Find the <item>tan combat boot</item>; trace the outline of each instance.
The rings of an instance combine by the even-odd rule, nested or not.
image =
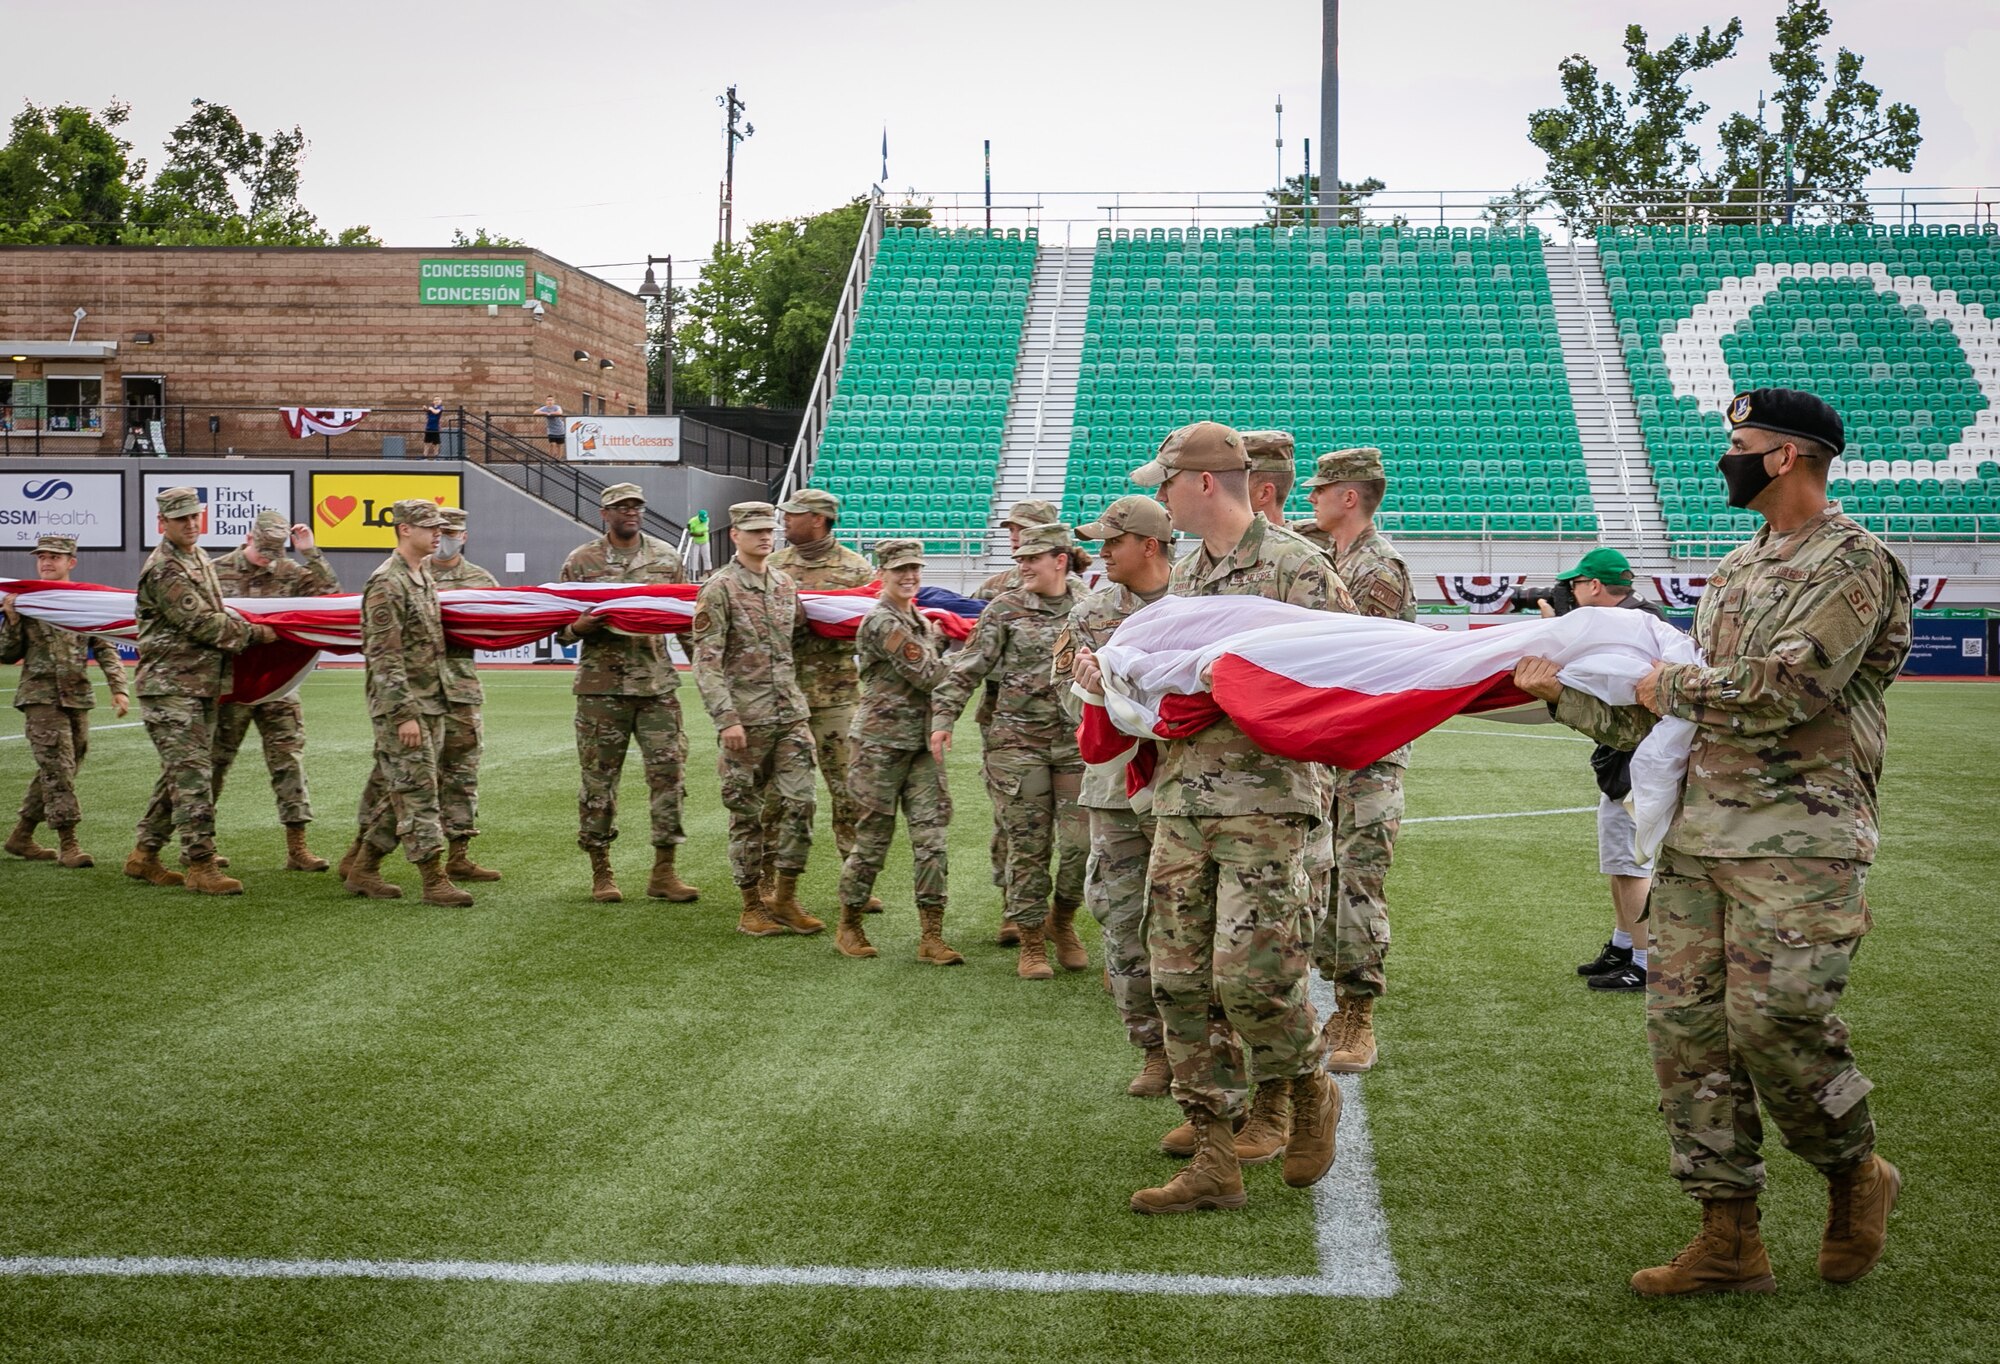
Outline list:
[[[1774,1293],[1775,1282],[1759,1229],[1759,1211],[1755,1197],[1702,1201],[1702,1227],[1693,1240],[1666,1265],[1640,1270],[1631,1277],[1631,1288],[1640,1295],[1661,1297],[1719,1293]]]
[[[1304,1188],[1316,1183],[1334,1165],[1336,1133],[1342,1110],[1342,1095],[1337,1083],[1326,1073],[1316,1070],[1291,1079],[1292,1125],[1283,1163],[1283,1180],[1289,1187]]]
[[[680,880],[676,870],[677,848],[672,844],[656,848],[655,863],[649,878],[646,890],[647,897],[679,903],[693,902],[699,898],[699,889]]]
[[[877,949],[868,942],[863,925],[861,908],[843,906],[840,911],[835,943],[837,950],[843,955],[855,958],[872,958],[879,955]]]
[[[312,852],[305,842],[305,824],[300,824],[285,824],[287,853],[286,870],[318,872],[328,870],[329,863]]]
[[[176,887],[184,884],[182,874],[167,867],[159,861],[159,850],[141,845],[134,848],[124,865],[124,875],[155,886]]]
[[[775,861],[768,858],[762,862],[758,884],[759,895],[767,906],[771,903],[775,896],[777,875]]]
[[[401,899],[403,893],[401,888],[386,881],[380,873],[384,855],[363,840],[359,845],[349,873],[343,880],[344,888],[351,894],[377,900]]]
[[[823,921],[805,912],[796,900],[798,872],[779,870],[776,875],[776,885],[769,909],[770,918],[789,932],[802,935],[816,934],[824,929]]]
[[[1017,961],[1017,977],[1027,980],[1051,980],[1055,974],[1047,959],[1045,948],[1045,926],[1038,924],[1033,926],[1015,925],[1019,935],[1019,953]]]
[[[1171,1086],[1171,1068],[1163,1047],[1156,1046],[1145,1048],[1143,1067],[1128,1086],[1127,1094],[1136,1097],[1154,1097],[1168,1094]]]
[[[336,867],[336,875],[344,883],[351,875],[362,850],[363,844],[362,837],[356,836]]]
[[[1325,1068],[1332,1073],[1365,1073],[1371,1069],[1377,1059],[1377,1048],[1372,1025],[1372,1012],[1376,1001],[1375,997],[1350,994],[1341,990],[1337,995],[1339,1010],[1336,1019],[1345,1021],[1336,1046],[1329,1049]]]
[[[80,848],[76,840],[74,826],[56,828],[59,844],[58,860],[62,867],[73,869],[94,867],[94,859]]]
[[[1088,956],[1074,929],[1074,922],[1078,906],[1058,899],[1053,902],[1046,928],[1047,942],[1053,947],[1057,962],[1066,970],[1079,971],[1088,969]]]
[[[1183,1213],[1201,1210],[1241,1209],[1247,1201],[1230,1125],[1223,1119],[1199,1111],[1189,1118],[1197,1141],[1192,1160],[1163,1186],[1137,1191],[1129,1201],[1133,1212],[1152,1214]]]
[[[590,861],[592,878],[591,899],[598,903],[622,903],[622,894],[614,879],[608,848],[595,847],[586,849]]]
[[[1852,1283],[1870,1272],[1884,1252],[1887,1217],[1898,1200],[1902,1181],[1898,1168],[1873,1154],[1850,1171],[1829,1176],[1829,1214],[1818,1259],[1818,1272],[1825,1281],[1838,1284]]]
[[[191,860],[184,875],[183,884],[185,889],[202,894],[218,896],[228,896],[242,893],[243,885],[239,880],[223,875],[216,863],[216,858],[212,857]]]
[[[1247,1119],[1234,1139],[1234,1150],[1243,1164],[1265,1164],[1285,1153],[1292,1129],[1291,1080],[1264,1080],[1259,1083]]]
[[[445,871],[456,882],[496,882],[502,880],[502,874],[498,871],[483,867],[472,859],[469,852],[470,836],[453,838],[448,841],[449,853]]]
[[[785,931],[784,927],[771,917],[768,905],[764,899],[759,884],[754,883],[740,887],[744,906],[735,931],[753,936],[771,936],[782,935]]]
[[[2,846],[6,852],[28,860],[40,861],[57,860],[57,852],[37,844],[34,838],[35,823],[22,818]]]
[[[445,869],[442,854],[435,854],[418,865],[422,880],[422,903],[450,907],[468,907],[474,904],[474,899],[469,893],[454,885]]]
[[[862,908],[862,913],[877,914],[884,912],[885,908],[884,903],[877,897],[871,894]]]
[[[942,934],[944,912],[942,908],[920,908],[918,912],[920,923],[920,938],[917,954],[918,962],[947,966],[964,964],[964,957],[946,942]]]
[[[1022,941],[1019,926],[1012,920],[1004,917],[995,938],[996,944],[1004,947],[1019,946]]]

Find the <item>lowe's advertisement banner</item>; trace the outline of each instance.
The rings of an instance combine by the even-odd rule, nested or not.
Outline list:
[[[565,421],[566,456],[569,460],[623,463],[680,462],[681,419],[677,417],[597,416],[570,418]]]
[[[156,507],[156,494],[169,487],[193,486],[201,500],[200,547],[224,549],[240,546],[251,533],[259,509],[273,509],[285,518],[287,524],[293,524],[293,480],[289,474],[147,474],[143,475],[142,509]],[[161,541],[157,517],[146,517],[142,510],[143,544],[150,549]]]
[[[38,470],[30,473],[6,472],[0,475],[0,549],[32,549],[39,536],[52,534],[76,537],[80,549],[116,549],[124,547],[123,473],[90,473]]]

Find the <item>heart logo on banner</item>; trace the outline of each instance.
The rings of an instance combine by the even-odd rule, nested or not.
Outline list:
[[[329,527],[338,525],[354,512],[358,505],[358,499],[353,496],[328,495],[317,504],[316,513],[319,519]]]

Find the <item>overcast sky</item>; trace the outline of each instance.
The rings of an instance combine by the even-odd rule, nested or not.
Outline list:
[[[392,246],[445,244],[455,226],[505,232],[632,288],[648,252],[698,261],[714,242],[723,139],[716,95],[734,81],[757,131],[738,153],[737,224],[829,208],[877,180],[886,123],[891,191],[978,192],[982,138],[992,138],[995,191],[1259,191],[1275,177],[1273,104],[1283,97],[1286,174],[1299,171],[1303,136],[1318,136],[1320,7],[1316,0],[1151,0],[1141,5],[1072,0],[878,3],[772,0],[448,4],[351,0],[337,6],[99,0],[81,30],[77,11],[60,5],[20,6],[8,17],[9,88],[36,104],[130,102],[135,153],[158,163],[162,139],[196,97],[227,104],[258,131],[300,125],[311,140],[302,198],[329,228],[367,222]],[[1342,19],[1342,179],[1378,175],[1395,190],[1501,189],[1539,176],[1542,157],[1525,139],[1526,114],[1557,99],[1556,63],[1578,50],[1623,77],[1619,44],[1625,22],[1643,22],[1655,38],[1741,14],[1747,31],[1739,56],[1697,89],[1720,113],[1754,104],[1781,1],[1689,0],[1349,0]],[[1885,97],[1917,104],[1926,141],[1910,185],[2000,184],[2000,122],[1991,95],[2000,60],[2000,5],[1990,0],[1833,0],[1833,44],[1856,48]]]

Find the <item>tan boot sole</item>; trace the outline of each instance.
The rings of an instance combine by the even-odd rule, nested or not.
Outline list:
[[[1135,1193],[1129,1205],[1134,1212],[1149,1215],[1190,1213],[1200,1211],[1231,1210],[1239,1209],[1247,1205],[1247,1192],[1238,1192],[1233,1194],[1201,1195],[1182,1203],[1153,1205],[1145,1204]]]
[[[1776,1292],[1776,1283],[1773,1275],[1767,1274],[1757,1278],[1730,1283],[1708,1284],[1675,1292],[1652,1290],[1640,1286],[1635,1275],[1631,1286],[1636,1295],[1652,1298],[1671,1298],[1728,1294],[1767,1294]]]
[[[380,886],[358,885],[351,881],[343,882],[347,894],[375,900],[390,900],[402,898],[402,888],[384,881]]]
[[[1286,1147],[1281,1145],[1267,1153],[1259,1154],[1240,1145],[1236,1148],[1238,1163],[1242,1165],[1261,1165],[1277,1159],[1284,1155]]]
[[[1378,1052],[1372,1051],[1363,1056],[1352,1055],[1344,1057],[1329,1056],[1325,1068],[1329,1073],[1340,1074],[1360,1074],[1369,1072],[1376,1063]]]
[[[647,897],[675,903],[689,903],[698,900],[700,892],[691,886],[679,891],[656,890],[649,886],[646,893]]]

